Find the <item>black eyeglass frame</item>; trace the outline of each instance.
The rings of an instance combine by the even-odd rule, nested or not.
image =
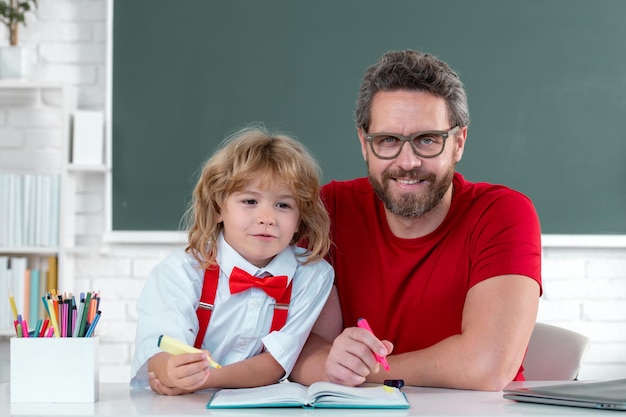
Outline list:
[[[447,131],[441,131],[435,130],[419,132],[406,136],[400,134],[394,133],[379,132],[379,133],[366,134],[365,137],[366,141],[370,144],[370,148],[375,156],[380,159],[389,160],[397,158],[402,151],[405,142],[409,142],[411,148],[416,155],[422,158],[433,158],[442,154],[445,148],[447,138],[455,133],[461,126],[457,125]],[[431,155],[423,155],[417,150],[413,140],[420,136],[428,135],[429,134],[441,135],[443,139],[443,144],[440,151],[438,153]],[[395,155],[391,156],[381,156],[374,151],[373,139],[378,136],[385,136],[394,137],[400,140],[402,143]]]

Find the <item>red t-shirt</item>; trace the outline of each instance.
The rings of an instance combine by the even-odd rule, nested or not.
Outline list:
[[[366,317],[377,337],[394,342],[394,354],[426,348],[452,335],[461,333],[462,313],[467,292],[473,285],[494,276],[513,274],[528,276],[541,284],[541,242],[539,221],[532,202],[525,196],[504,186],[469,182],[456,172],[453,181],[454,191],[450,209],[442,224],[432,233],[418,239],[402,239],[393,235],[387,224],[383,205],[366,178],[330,183],[323,187],[322,196],[331,218],[331,236],[334,243],[328,258],[335,269],[336,281],[345,326],[356,325],[357,318]],[[517,378],[523,379],[521,371]]]

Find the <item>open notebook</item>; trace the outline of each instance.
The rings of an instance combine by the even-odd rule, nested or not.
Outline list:
[[[621,410],[626,410],[626,379],[591,382],[573,382],[565,384],[527,388],[513,389],[506,389],[502,392],[504,398],[518,401],[535,403],[600,409]]]
[[[397,388],[381,385],[361,387],[349,387],[326,382],[317,382],[308,387],[292,382],[283,382],[276,384],[254,388],[224,389],[216,392],[207,404],[207,408],[249,408],[272,407],[337,408],[397,408],[404,409],[410,407],[405,395]]]

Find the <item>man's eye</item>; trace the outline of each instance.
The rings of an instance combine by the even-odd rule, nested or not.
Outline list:
[[[378,142],[382,144],[394,144],[398,142],[400,140],[396,137],[392,136],[382,136],[378,138]]]
[[[430,135],[432,136],[421,136],[415,139],[419,143],[417,144],[428,145],[435,145],[439,144],[444,140],[440,137]]]
[[[380,149],[385,148],[392,148],[397,147],[400,142],[400,141],[397,137],[389,135],[385,135],[381,136],[376,136],[373,141],[374,146]]]

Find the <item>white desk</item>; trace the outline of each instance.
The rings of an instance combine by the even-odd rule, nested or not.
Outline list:
[[[181,396],[160,396],[148,390],[131,390],[127,384],[116,384],[104,383],[100,384],[99,402],[87,404],[58,403],[48,404],[22,403],[10,403],[9,383],[0,384],[0,416],[129,416],[134,415],[161,416],[201,415],[231,417],[238,416],[270,416],[274,417],[289,416],[377,416],[512,416],[592,416],[615,417],[619,415],[612,411],[518,403],[503,399],[501,392],[486,392],[416,387],[403,387],[412,407],[407,410],[375,410],[275,408],[253,409],[207,410],[205,406],[211,393],[204,392]],[[512,386],[546,385],[550,383],[542,382],[513,383]]]

